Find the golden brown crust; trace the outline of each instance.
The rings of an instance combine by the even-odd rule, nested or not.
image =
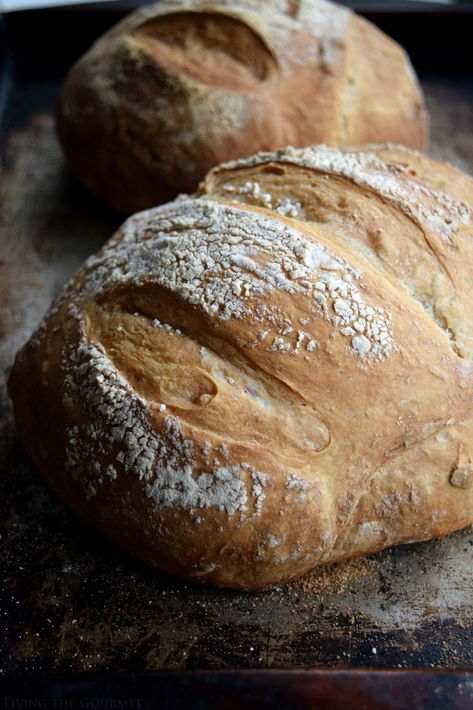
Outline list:
[[[131,217],[107,245],[80,270],[36,333],[18,355],[9,384],[19,429],[28,451],[48,482],[77,514],[136,556],[167,572],[204,583],[253,590],[284,581],[322,563],[379,550],[389,545],[442,535],[473,522],[472,367],[473,322],[469,295],[471,288],[473,182],[459,171],[406,149],[387,146],[346,151],[321,146],[303,150],[288,149],[218,167],[209,174],[197,194]]]
[[[287,145],[304,146],[321,142],[336,145],[391,141],[422,149],[426,140],[426,118],[420,88],[402,48],[372,25],[343,7],[320,0],[306,0],[296,3],[261,0],[230,0],[218,2],[163,0],[135,12],[102,37],[72,69],[64,87],[58,117],[59,134],[73,168],[90,188],[119,211],[130,212],[163,202],[183,191],[193,191],[209,169],[220,162]]]

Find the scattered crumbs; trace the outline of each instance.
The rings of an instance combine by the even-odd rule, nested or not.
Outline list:
[[[117,477],[117,472],[114,466],[110,465],[109,464],[105,470],[105,475],[112,480],[115,480]]]
[[[310,352],[311,352],[317,349],[318,345],[316,341],[312,340],[310,340],[306,345],[306,350]]]
[[[293,217],[297,217],[301,208],[301,203],[288,197],[286,197],[281,199],[277,202],[275,207],[275,211],[283,216]]]
[[[293,352],[296,353],[298,352],[299,348],[303,342],[306,337],[306,333],[303,331],[299,331],[298,330],[297,337]]]
[[[266,351],[271,352],[278,351],[284,353],[288,352],[291,348],[291,343],[284,341],[284,339],[280,337],[276,337],[269,346],[265,348]]]
[[[268,547],[272,549],[277,547],[284,543],[286,537],[284,534],[279,537],[275,536],[274,534],[268,533],[266,537],[266,539]]]
[[[263,502],[265,499],[264,487],[265,488],[269,481],[269,475],[253,470],[251,470],[251,475],[253,482],[252,493],[256,500],[255,503],[255,507],[256,513],[260,513],[262,508]]]
[[[162,323],[160,320],[155,318],[151,321],[153,326],[159,328],[165,332],[170,333],[172,332],[176,335],[182,335],[182,333],[180,329],[176,328],[170,324],[166,323]]]
[[[222,185],[225,192],[243,195],[251,197],[256,203],[268,209],[273,210],[282,216],[297,217],[301,207],[301,203],[288,197],[284,197],[273,202],[273,198],[271,194],[267,192],[262,192],[259,183],[255,181],[247,181],[241,186],[229,184]]]
[[[290,472],[286,474],[286,488],[289,490],[294,490],[296,493],[296,500],[303,502],[306,498],[307,492],[313,484],[300,478],[294,472]]]

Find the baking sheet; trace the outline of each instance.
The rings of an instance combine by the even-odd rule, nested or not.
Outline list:
[[[176,582],[129,558],[75,520],[50,493],[33,470],[17,439],[4,383],[17,348],[25,341],[69,275],[110,235],[121,219],[98,203],[68,174],[55,135],[51,112],[26,120],[24,106],[35,106],[35,91],[41,91],[41,103],[52,103],[57,87],[25,87],[15,94],[6,125],[13,125],[21,114],[24,127],[8,134],[4,147],[5,167],[1,180],[0,235],[0,528],[2,551],[0,590],[0,676],[91,671],[138,671],[207,668],[275,668],[300,666],[441,667],[464,669],[473,667],[473,532],[470,528],[438,541],[401,547],[366,558],[319,569],[296,582],[256,595],[201,588]],[[432,116],[432,153],[473,173],[473,81],[469,78],[426,76],[423,82]]]

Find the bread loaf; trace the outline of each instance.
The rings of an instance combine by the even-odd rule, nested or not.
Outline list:
[[[408,59],[401,48],[374,26],[345,8],[320,0],[178,0],[162,0],[135,12],[98,40],[70,72],[61,98],[58,122],[60,135],[73,170],[103,199],[119,211],[132,212],[169,200],[181,191],[193,191],[209,169],[220,162],[290,145],[301,147],[317,143],[337,145],[392,141],[423,149],[426,136],[426,120],[421,93]]]
[[[75,513],[127,550],[153,566],[184,579],[254,591],[300,575],[315,565],[376,551],[390,545],[443,535],[473,522],[473,272],[472,181],[456,169],[409,150],[390,146],[344,151],[324,146],[262,154],[213,169],[196,194],[133,216],[73,278],[34,336],[18,354],[9,383],[20,434],[32,459],[51,486]]]

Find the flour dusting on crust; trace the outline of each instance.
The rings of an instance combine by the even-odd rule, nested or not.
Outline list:
[[[184,437],[177,419],[169,415],[163,416],[160,424],[151,425],[149,404],[139,397],[109,359],[100,344],[82,341],[78,348],[66,354],[63,359],[65,391],[64,404],[69,410],[79,404],[89,417],[88,423],[70,427],[68,431],[65,466],[75,480],[81,483],[89,498],[93,497],[107,478],[113,480],[117,478],[117,468],[147,482],[144,489],[147,496],[158,507],[174,507],[193,512],[199,509],[214,507],[231,517],[238,511],[243,515],[248,512],[249,491],[253,495],[255,512],[260,514],[264,498],[262,488],[270,477],[245,463],[218,465],[210,462],[210,451],[204,471],[199,463],[194,442]],[[100,463],[108,458],[117,460],[114,465]],[[222,444],[217,451],[222,452]]]
[[[462,226],[470,222],[470,209],[465,203],[457,201],[441,191],[434,191],[417,182],[401,165],[386,162],[373,153],[365,153],[358,151],[343,151],[330,147],[321,145],[302,149],[289,147],[272,153],[263,152],[251,157],[226,163],[214,169],[215,173],[236,168],[255,166],[271,162],[290,163],[323,172],[344,177],[356,183],[376,192],[397,206],[408,215],[422,228],[431,232],[447,243],[453,243],[454,236]]]
[[[133,216],[123,226],[121,239],[111,241],[99,255],[88,260],[79,297],[94,298],[118,286],[138,286],[145,281],[169,289],[190,304],[203,310],[208,316],[222,320],[242,317],[259,324],[268,316],[269,325],[273,316],[261,300],[277,290],[307,298],[314,318],[322,317],[329,321],[348,342],[348,351],[363,360],[384,360],[393,349],[390,314],[385,310],[365,303],[360,284],[361,274],[341,257],[330,252],[320,243],[310,240],[300,231],[274,218],[204,199],[180,198],[174,202]],[[285,331],[294,330],[290,313],[283,313],[279,319],[286,322]],[[317,349],[314,341],[306,350],[313,353]],[[274,348],[283,354],[291,348]]]

